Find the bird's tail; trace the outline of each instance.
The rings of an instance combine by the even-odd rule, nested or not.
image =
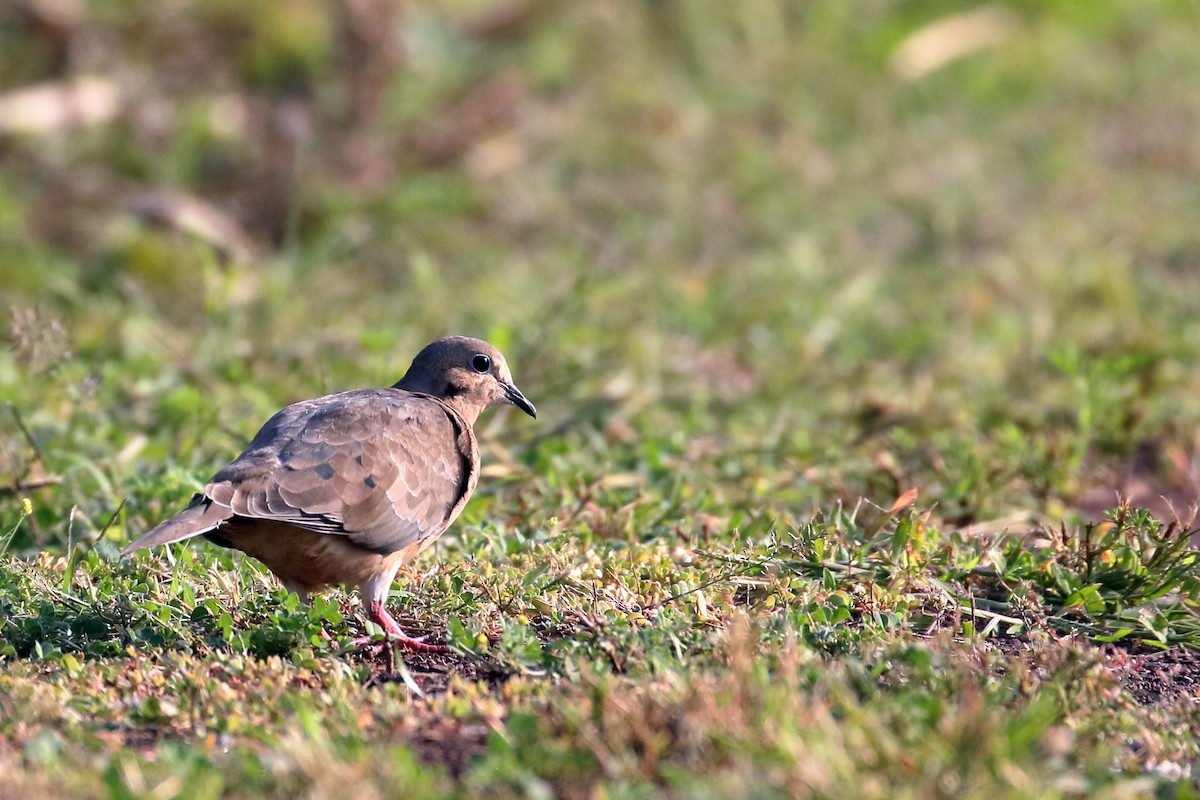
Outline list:
[[[212,531],[232,516],[232,511],[227,507],[218,504],[203,494],[197,493],[193,497],[189,505],[180,513],[149,531],[131,543],[122,550],[122,555],[128,555],[138,549],[177,542]]]

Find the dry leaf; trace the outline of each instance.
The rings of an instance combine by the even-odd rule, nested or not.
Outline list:
[[[117,114],[121,103],[121,93],[115,81],[101,76],[82,76],[70,81],[44,83],[11,91],[0,95],[0,134],[44,135],[62,132],[69,129],[92,126],[109,121]]]
[[[206,200],[178,191],[163,189],[153,189],[134,194],[126,200],[126,207],[135,214],[174,230],[183,231],[199,238],[216,248],[234,261],[245,262],[252,260],[255,250],[253,240],[232,217]]]
[[[922,27],[904,39],[894,50],[890,61],[893,71],[906,80],[916,80],[961,58],[984,49],[998,45],[1012,38],[1018,27],[1015,13],[997,5],[985,5],[970,11],[949,15]]]
[[[918,493],[917,488],[913,487],[904,492],[894,501],[889,510],[888,514],[893,514],[913,504],[916,500]]]

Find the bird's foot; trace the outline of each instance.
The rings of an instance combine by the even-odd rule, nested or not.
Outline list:
[[[351,643],[355,649],[370,651],[377,654],[392,644],[399,644],[402,648],[417,652],[436,653],[451,653],[451,648],[447,645],[427,643],[424,637],[410,637],[403,633],[397,634],[389,632],[383,640],[378,640],[371,636],[362,636],[354,638]]]
[[[403,648],[417,652],[436,653],[451,653],[451,648],[446,645],[432,644],[425,641],[425,637],[412,637],[407,635],[386,609],[382,601],[377,599],[370,603],[368,609],[368,617],[385,630],[385,638],[383,642],[377,642],[371,637],[361,637],[354,639],[357,648],[368,642],[382,646],[392,643],[397,643]]]

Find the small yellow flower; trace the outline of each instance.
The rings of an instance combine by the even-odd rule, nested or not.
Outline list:
[[[31,500],[27,497],[22,497],[22,513],[23,517],[27,517],[33,515],[33,505]]]

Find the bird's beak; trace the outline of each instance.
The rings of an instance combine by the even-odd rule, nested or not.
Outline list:
[[[510,403],[516,406],[533,418],[537,416],[536,408],[522,393],[514,384],[501,382],[505,399]]]

